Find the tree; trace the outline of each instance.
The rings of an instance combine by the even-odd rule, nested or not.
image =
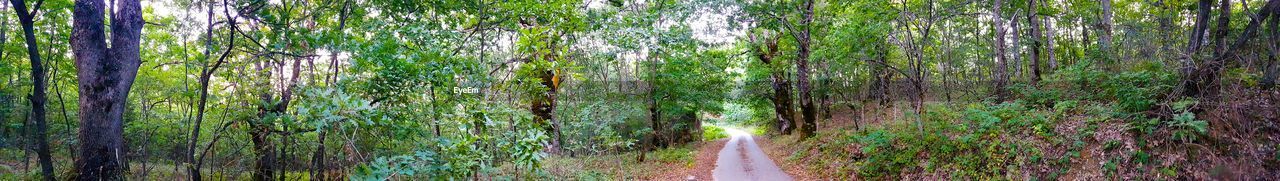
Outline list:
[[[1229,32],[1231,28],[1230,26],[1231,6],[1231,0],[1221,0],[1218,6],[1219,12],[1218,19],[1216,20],[1217,24],[1215,31],[1213,35],[1214,51],[1214,57],[1222,57],[1226,53],[1227,47],[1226,37]]]
[[[1222,47],[1221,53],[1217,53],[1211,58],[1197,65],[1187,76],[1183,78],[1183,94],[1199,98],[1202,100],[1211,100],[1216,99],[1219,93],[1218,87],[1219,81],[1219,77],[1229,60],[1238,59],[1232,55],[1247,45],[1249,41],[1253,39],[1262,23],[1270,19],[1276,18],[1280,12],[1280,0],[1268,0],[1258,11],[1257,15],[1252,17],[1242,33],[1229,47]],[[1219,31],[1227,31],[1222,29],[1228,24],[1220,21],[1230,18],[1228,14],[1227,17],[1220,16]],[[1217,46],[1227,46],[1225,40],[1215,42],[1219,42]],[[1225,11],[1230,9],[1222,8]]]
[[[797,44],[797,55],[796,59],[797,81],[796,85],[799,90],[799,97],[801,105],[802,121],[798,122],[797,128],[801,138],[810,138],[816,130],[816,109],[813,103],[813,98],[811,94],[809,65],[808,67],[809,58],[811,54],[811,37],[813,17],[813,8],[814,0],[805,0],[801,6],[800,19],[796,25],[793,25],[784,18],[778,17],[782,23],[795,40]]]
[[[993,44],[995,47],[995,61],[996,67],[994,72],[993,85],[994,83],[993,90],[997,99],[1002,101],[1007,100],[1009,95],[1005,89],[1007,85],[1008,78],[1007,71],[1007,60],[1005,60],[1005,30],[1003,24],[1003,18],[1001,15],[1001,9],[1003,5],[1003,0],[994,0],[992,6],[993,29],[995,30],[995,41]]]
[[[1058,65],[1056,46],[1056,25],[1057,19],[1053,17],[1048,17],[1045,21],[1045,25],[1044,27],[1046,35],[1044,39],[1045,39],[1046,51],[1048,58],[1048,70],[1053,71],[1057,69]],[[1046,0],[1043,4],[1043,6],[1050,7],[1052,6],[1052,2]]]
[[[79,77],[80,105],[80,127],[78,139],[81,144],[75,166],[77,180],[116,180],[123,179],[123,118],[127,98],[141,62],[139,45],[144,21],[139,0],[116,0],[110,22],[110,47],[105,30],[105,4],[103,0],[81,0],[74,3],[71,44]]]
[[[1180,71],[1181,75],[1185,77],[1190,77],[1195,67],[1195,59],[1205,38],[1204,37],[1208,27],[1208,22],[1212,7],[1212,0],[1199,0],[1198,3],[1194,27],[1189,34],[1190,34],[1184,56],[1182,56],[1181,65],[1182,67]],[[1183,94],[1192,97],[1196,88],[1194,82],[1184,81],[1182,85]]]
[[[1102,9],[1101,16],[1101,21],[1099,25],[1100,29],[1099,28],[1100,33],[1098,33],[1098,42],[1100,49],[1105,52],[1109,52],[1111,48],[1112,44],[1113,17],[1112,4],[1112,0],[1100,0],[1100,5]]]
[[[779,51],[778,42],[779,38],[776,36],[770,36],[762,38],[764,40],[758,40],[756,34],[748,34],[750,42],[752,41],[752,51],[758,60],[767,67],[769,67],[771,87],[773,91],[770,101],[774,104],[775,117],[774,128],[782,134],[787,136],[795,127],[792,126],[794,121],[794,111],[792,103],[792,98],[791,85],[789,82],[790,78],[785,76],[785,71],[773,70],[772,67],[775,67],[774,59]]]
[[[1038,14],[1038,8],[1037,4],[1038,0],[1028,0],[1027,13],[1027,19],[1030,26],[1030,32],[1033,38],[1030,56],[1031,65],[1030,66],[1032,74],[1031,80],[1030,80],[1033,85],[1038,83],[1041,77],[1040,64],[1041,45],[1045,38],[1041,33],[1041,18]]]
[[[201,174],[200,169],[203,164],[204,155],[200,155],[198,160],[195,155],[202,124],[206,110],[206,105],[208,98],[208,91],[210,80],[215,72],[225,62],[234,46],[235,35],[234,31],[235,19],[228,17],[228,26],[229,30],[227,44],[225,49],[213,64],[209,66],[206,62],[201,62],[201,71],[198,78],[199,89],[198,100],[195,105],[197,110],[192,129],[191,129],[186,152],[188,172],[192,180],[201,180]],[[204,52],[204,56],[207,62],[211,57],[212,45],[215,40],[213,39],[214,17],[214,4],[211,0],[206,6],[207,10],[206,47]]]
[[[32,7],[30,11],[27,10],[27,3],[23,0],[10,0],[13,5],[13,9],[17,15],[24,34],[27,51],[31,66],[31,72],[33,85],[32,92],[29,99],[31,103],[31,117],[36,125],[35,139],[37,147],[37,155],[43,176],[45,180],[54,180],[52,160],[47,135],[48,129],[46,116],[47,98],[47,94],[46,75],[43,63],[40,56],[34,30],[34,17],[39,13],[43,0],[37,1]]]

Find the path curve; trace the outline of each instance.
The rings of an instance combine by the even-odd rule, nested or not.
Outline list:
[[[725,145],[723,149],[719,152],[716,167],[713,171],[713,178],[717,180],[740,181],[754,180],[771,181],[785,181],[794,180],[791,176],[781,170],[759,147],[754,141],[749,133],[737,129],[725,128],[726,132],[732,137]]]

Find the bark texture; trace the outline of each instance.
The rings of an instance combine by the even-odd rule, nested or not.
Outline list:
[[[75,164],[76,180],[122,180],[124,160],[123,139],[123,117],[129,91],[136,77],[138,67],[141,63],[139,51],[140,36],[144,23],[141,13],[141,7],[138,0],[115,0],[110,27],[111,31],[109,48],[105,28],[105,4],[103,0],[78,0],[74,4],[71,40],[71,47],[74,53],[79,81],[80,128],[78,137],[80,142],[79,157]]]
[[[799,134],[802,138],[807,138],[813,136],[816,129],[816,109],[811,96],[810,75],[808,63],[811,52],[810,43],[811,45],[811,36],[810,27],[813,20],[813,0],[807,0],[804,5],[804,17],[801,21],[801,30],[797,33],[793,34],[798,41],[797,70],[797,87],[799,90],[799,96],[803,120],[799,126],[798,124]]]

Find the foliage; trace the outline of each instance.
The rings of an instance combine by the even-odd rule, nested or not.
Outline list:
[[[1272,32],[1274,27],[1249,25],[1257,7],[1211,13],[1232,19],[1208,32],[1195,32],[1198,10],[1222,11],[1185,0],[1157,1],[1052,1],[716,0],[712,1],[484,0],[251,1],[241,0],[204,1],[180,0],[147,2],[142,13],[146,20],[140,51],[142,64],[127,97],[119,99],[125,108],[122,134],[133,180],[158,180],[156,170],[174,170],[171,177],[191,176],[178,167],[198,165],[216,179],[274,175],[290,180],[348,176],[355,180],[418,180],[553,179],[606,180],[629,175],[595,170],[559,175],[547,171],[552,159],[620,158],[651,149],[659,161],[687,165],[695,152],[684,143],[726,138],[725,128],[741,128],[758,136],[779,123],[778,111],[796,111],[795,107],[774,107],[775,96],[816,102],[820,139],[797,139],[794,158],[823,157],[810,163],[840,170],[839,175],[887,179],[922,172],[946,172],[945,176],[964,180],[1017,179],[1015,175],[1054,179],[1076,163],[1089,147],[1117,153],[1095,163],[1108,175],[1129,179],[1131,170],[1159,172],[1155,179],[1200,179],[1197,165],[1161,162],[1169,143],[1208,147],[1208,154],[1234,160],[1238,150],[1268,150],[1267,131],[1239,132],[1274,111],[1260,110],[1275,102],[1271,92],[1261,89],[1273,64],[1268,41],[1234,42],[1275,37],[1240,32]],[[32,35],[48,72],[48,139],[58,166],[77,159],[79,107],[84,86],[70,45],[76,0],[25,1],[39,7]],[[25,150],[35,143],[30,120],[32,87],[25,35],[13,12],[0,15],[0,163],[32,162]],[[0,180],[34,180],[43,174],[0,166]],[[1184,95],[1200,87],[1238,94],[1207,98]],[[803,46],[811,48],[810,69],[798,71]],[[779,93],[784,86],[814,93],[811,98]],[[1095,138],[1116,135],[1136,137],[1137,143]],[[55,179],[71,179],[70,166],[60,166]],[[765,47],[776,51],[766,63],[755,51]],[[1247,144],[1223,145],[1217,140],[1248,140]],[[1240,120],[1230,120],[1238,112],[1250,113]]]
[[[726,133],[724,128],[718,126],[710,125],[705,125],[701,128],[703,128],[702,135],[702,140],[705,141],[713,141],[721,139],[728,138],[728,134]]]

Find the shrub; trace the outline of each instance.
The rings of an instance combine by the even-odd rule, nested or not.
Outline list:
[[[1207,132],[1208,123],[1206,121],[1197,119],[1194,113],[1187,111],[1183,111],[1182,113],[1175,115],[1173,119],[1167,125],[1172,129],[1172,137],[1177,140],[1189,142],[1195,141],[1196,137]]]
[[[1176,79],[1171,73],[1162,70],[1158,68],[1145,68],[1137,71],[1125,72],[1116,75],[1107,80],[1102,87],[1103,91],[1107,97],[1114,100],[1122,110],[1130,112],[1142,112],[1152,109],[1157,102],[1158,96],[1166,94],[1174,87]]]
[[[703,140],[705,141],[709,141],[722,139],[728,137],[728,135],[726,134],[724,129],[718,126],[710,125],[705,125],[701,128],[703,129],[702,136]]]

